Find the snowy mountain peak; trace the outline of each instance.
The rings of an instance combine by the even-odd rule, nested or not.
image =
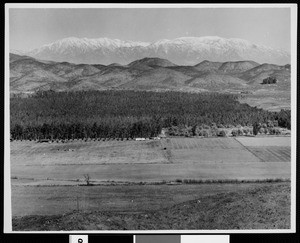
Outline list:
[[[10,53],[19,55],[23,56],[21,55],[26,55],[26,52],[19,50],[14,49],[10,49]]]
[[[259,63],[272,63],[281,65],[290,63],[290,54],[284,51],[252,43],[246,40],[235,38],[224,38],[217,36],[206,36],[202,37],[182,37],[171,40],[163,39],[152,43],[104,38],[98,38],[94,39],[84,38],[70,37],[59,40],[50,44],[45,45],[25,54],[36,58],[57,61],[66,61],[76,63],[92,63],[107,64],[116,63],[127,64],[133,61],[147,57],[157,57],[170,60],[171,62],[182,65],[194,65],[204,60],[217,61],[225,62],[230,61],[252,60]]]

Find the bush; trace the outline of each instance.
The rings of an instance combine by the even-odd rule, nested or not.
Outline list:
[[[273,128],[267,128],[267,133],[271,135],[273,135]]]
[[[196,127],[193,127],[192,134],[193,132],[193,136],[202,136],[202,128],[198,126],[194,126]]]
[[[90,183],[90,178],[89,174],[85,174],[84,177],[85,183],[86,181],[87,186],[88,186],[92,185]]]
[[[237,132],[238,136],[242,136],[243,134],[243,133],[242,129],[238,129]]]
[[[218,136],[218,134],[219,132],[217,127],[215,126],[210,129],[211,136]]]
[[[209,129],[211,128],[207,125],[205,125],[204,124],[203,129]]]
[[[226,137],[226,132],[224,130],[220,130],[222,131],[219,131],[218,136],[222,137]]]
[[[244,128],[243,131],[244,134],[247,135],[249,135],[247,134],[251,131],[247,128]]]
[[[262,84],[273,84],[277,83],[277,79],[274,77],[269,77],[265,79],[264,78]]]
[[[278,135],[282,134],[281,133],[281,130],[277,128],[275,130],[275,134]]]
[[[238,133],[237,134],[237,130],[232,130],[231,134],[232,134],[233,137],[236,137]]]
[[[204,137],[209,137],[209,134],[208,130],[203,130],[202,133]]]
[[[267,127],[274,127],[274,125],[272,121],[268,120],[267,123]]]

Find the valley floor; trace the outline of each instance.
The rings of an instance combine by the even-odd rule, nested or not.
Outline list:
[[[11,175],[13,230],[103,230],[204,229],[287,229],[290,223],[291,137],[265,137],[205,138],[191,138],[177,137],[158,140],[138,141],[75,141],[67,143],[37,143],[33,141],[11,141]],[[90,177],[89,182],[94,186],[87,186],[86,175]]]
[[[93,201],[95,210],[88,210],[84,207],[67,213],[55,215],[35,215],[13,218],[13,231],[40,231],[103,230],[205,230],[225,229],[229,230],[238,229],[290,229],[290,183],[284,183],[226,184],[202,185],[153,186],[101,187],[90,187],[86,193],[91,198],[89,202]],[[41,195],[43,189],[39,189],[37,193],[27,189],[26,195],[30,198],[34,193],[36,197]],[[49,193],[43,195],[45,202],[55,198],[55,194]],[[49,203],[43,205],[53,212],[53,208]],[[75,189],[63,188],[69,194]],[[57,197],[56,202],[65,205]],[[69,209],[75,206],[75,200]]]

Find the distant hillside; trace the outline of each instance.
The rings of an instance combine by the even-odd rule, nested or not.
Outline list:
[[[212,74],[207,73],[209,74],[204,74],[192,79],[186,81],[186,85],[187,84],[192,87],[195,87],[204,89],[208,89],[214,91],[221,91],[225,89],[231,89],[229,88],[235,89],[233,88],[242,89],[247,88],[247,82],[244,80],[224,74],[216,74],[212,73]]]
[[[204,61],[194,66],[179,66],[165,59],[157,58],[145,58],[132,62],[127,65],[123,65],[114,63],[107,66],[100,64],[77,64],[66,62],[58,62],[38,60],[31,57],[10,54],[10,86],[11,92],[33,92],[39,90],[47,90],[51,89],[56,91],[89,90],[121,89],[140,90],[169,90],[194,92],[211,91],[232,91],[251,90],[260,88],[263,79],[269,76],[273,76],[278,80],[277,84],[269,87],[277,89],[285,87],[290,87],[290,65],[281,66],[273,64],[259,64],[253,61],[219,62]]]
[[[265,64],[267,63],[260,65],[246,71],[239,76],[242,79],[246,80],[251,84],[257,84],[261,83],[262,80],[270,76],[277,78],[280,82],[280,84],[284,83],[289,84],[290,82],[290,74],[291,70],[289,65],[284,66],[280,66],[272,64]]]
[[[200,71],[211,72],[217,71],[223,63],[221,62],[213,62],[206,60],[205,60],[200,63],[195,65],[194,67],[198,70]]]
[[[152,67],[167,67],[176,66],[176,65],[168,60],[159,58],[142,58],[144,59],[134,61],[127,65],[130,67],[133,67],[137,65],[146,65]]]
[[[254,68],[258,66],[259,66],[259,64],[255,62],[251,61],[239,61],[235,62],[226,62],[221,65],[218,70],[224,73],[241,73]]]

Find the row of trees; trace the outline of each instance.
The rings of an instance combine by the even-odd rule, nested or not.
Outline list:
[[[242,126],[226,128],[224,126],[220,126],[218,127],[214,125],[210,127],[205,125],[206,126],[173,126],[167,129],[169,135],[174,136],[183,136],[188,137],[197,136],[212,137],[219,136],[223,137],[228,136],[236,136],[253,135],[255,130],[255,135],[259,134],[280,135],[282,130],[278,127],[273,125],[269,126],[265,124],[259,124],[259,128],[255,127],[256,128],[250,127],[240,127]],[[268,121],[271,123],[276,125],[277,121],[271,122],[273,121]]]
[[[11,138],[14,139],[34,140],[39,139],[75,139],[98,138],[122,138],[149,137],[153,137],[157,136],[161,131],[162,127],[158,124],[153,123],[151,120],[144,120],[132,123],[123,123],[119,124],[113,123],[110,124],[106,123],[102,123],[98,124],[96,121],[93,125],[81,123],[72,123],[68,124],[60,123],[59,124],[55,123],[31,126],[23,126],[16,123],[11,129]]]
[[[35,139],[42,138],[59,139],[117,137],[121,138],[134,137],[148,137],[157,136],[162,128],[181,127],[185,126],[192,127],[192,133],[196,133],[196,128],[202,126],[207,128],[216,127],[233,127],[238,125],[245,126],[254,124],[255,122],[263,124],[270,120],[279,126],[290,128],[290,111],[270,112],[247,105],[239,103],[236,96],[232,95],[215,93],[206,93],[196,94],[176,92],[119,91],[108,91],[51,92],[47,91],[37,93],[27,98],[15,97],[10,99],[11,111],[11,135],[13,139]]]

